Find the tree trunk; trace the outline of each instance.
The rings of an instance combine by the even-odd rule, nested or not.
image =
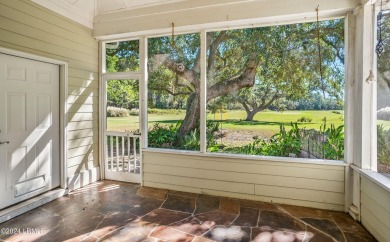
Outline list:
[[[194,92],[188,97],[186,107],[186,113],[185,117],[180,126],[179,131],[179,138],[183,138],[193,130],[196,128],[198,123],[200,119],[200,94],[196,92]]]
[[[246,110],[247,116],[245,120],[246,121],[253,121],[254,116],[259,112],[256,110]]]

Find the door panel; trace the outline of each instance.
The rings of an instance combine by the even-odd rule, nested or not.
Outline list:
[[[30,198],[60,185],[59,127],[59,66],[55,65],[8,55],[0,54],[0,142],[9,142],[0,145],[0,209]]]
[[[6,111],[7,123],[7,127],[6,132],[9,133],[19,131],[26,131],[26,93],[15,93],[10,92],[6,93],[7,98]]]

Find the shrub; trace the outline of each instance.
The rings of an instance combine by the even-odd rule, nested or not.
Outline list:
[[[324,157],[325,159],[338,160],[342,160],[344,157],[344,125],[341,125],[337,127],[336,128],[334,124],[331,124],[331,127],[325,130],[324,133],[327,138],[323,145],[324,145]]]
[[[336,111],[332,111],[332,113],[337,114],[343,114],[344,112],[343,111],[339,111],[335,110]]]
[[[291,123],[291,129],[287,131],[284,125],[280,125],[280,131],[269,139],[271,140],[263,139],[259,139],[258,137],[254,137],[254,141],[250,144],[240,147],[234,151],[238,153],[253,155],[280,156],[278,157],[301,157],[301,150],[303,146],[304,134],[298,127],[297,123]],[[340,160],[343,158],[344,152],[344,126],[342,125],[338,127],[331,125],[331,127],[327,129],[324,125],[319,133],[323,133],[324,139],[319,141],[319,144],[324,151],[324,159]]]
[[[298,127],[297,123],[291,123],[291,128],[288,132],[283,124],[280,127],[280,131],[279,133],[272,136],[270,142],[270,155],[275,156],[280,156],[287,157],[291,155],[289,154],[296,154],[294,155],[298,157],[300,156],[300,152],[302,145],[302,140],[300,135],[300,131]]]
[[[139,116],[139,109],[132,109],[129,111],[129,115],[132,116]]]
[[[179,146],[181,149],[190,150],[199,150],[200,148],[200,128],[198,123],[198,127],[183,138],[185,139],[179,140]],[[206,143],[207,147],[211,147],[217,144],[215,132],[219,131],[219,124],[220,123],[209,120],[207,121],[206,122],[206,139],[207,137]]]
[[[253,155],[260,155],[273,156],[288,157],[292,155],[299,157],[302,145],[302,141],[297,123],[291,123],[291,128],[288,132],[284,125],[280,125],[280,132],[272,136],[270,140],[264,139],[259,139],[258,137],[254,137],[254,142],[248,145],[239,148],[239,152],[241,153]]]
[[[185,114],[185,110],[179,109],[160,109],[152,108],[148,108],[148,114],[166,115],[169,114]]]
[[[390,130],[385,130],[384,126],[381,124],[382,125],[377,125],[377,155],[378,163],[381,164],[386,165],[390,165]]]
[[[304,116],[300,118],[296,121],[299,122],[312,122],[312,119],[308,117],[304,117]]]
[[[176,133],[178,128],[177,126],[179,125],[162,126],[161,127],[159,123],[156,123],[150,131],[149,129],[148,136],[149,147],[160,148],[166,148],[171,147],[176,140]]]
[[[173,148],[187,150],[200,150],[200,134],[199,123],[197,128],[184,137],[178,137],[178,130],[182,122],[180,121],[174,125],[166,126],[162,126],[158,123],[155,124],[152,129],[149,130],[148,134],[149,146],[156,148]],[[215,133],[219,130],[219,123],[208,120],[206,124],[207,147],[210,147],[216,144],[216,137]]]
[[[109,106],[107,108],[107,117],[128,117],[129,115],[129,110],[124,108],[121,108]]]

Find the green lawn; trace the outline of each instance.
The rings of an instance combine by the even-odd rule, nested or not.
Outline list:
[[[386,130],[390,129],[390,121],[387,121],[379,120],[377,121],[378,125],[381,125],[382,124]]]
[[[277,112],[271,111],[261,112],[256,115],[253,121],[243,121],[246,117],[245,111],[232,111],[219,114],[208,114],[207,118],[220,124],[219,128],[222,132],[216,142],[230,147],[247,145],[252,142],[254,136],[262,138],[269,138],[273,135],[279,132],[280,124],[285,124],[288,130],[292,121],[294,123],[303,117],[311,119],[311,122],[298,122],[299,128],[314,129],[319,130],[324,123],[324,119],[326,116],[326,123],[328,128],[332,123],[337,127],[344,124],[344,116],[342,111],[332,112],[334,111],[295,111]],[[108,118],[108,130],[113,131],[134,131],[139,129],[139,120],[137,115],[123,118]],[[151,128],[157,123],[161,125],[173,125],[184,118],[184,112],[167,114],[165,110],[164,114],[148,114],[148,127]],[[383,124],[386,129],[390,129],[390,121],[378,121],[379,124]]]
[[[302,117],[306,117],[312,119],[312,122],[298,123],[301,128],[305,127],[309,129],[319,129],[324,123],[323,119],[326,117],[327,125],[334,124],[338,126],[343,124],[343,114],[339,114],[329,111],[297,111],[275,112],[273,111],[261,112],[256,115],[253,122],[244,121],[246,116],[245,111],[232,111],[228,112],[222,113],[222,118],[220,113],[215,114],[208,114],[207,118],[210,120],[221,123],[222,129],[227,129],[239,131],[241,130],[270,132],[274,133],[278,131],[280,124],[288,124],[291,122],[295,122]],[[134,130],[139,128],[139,120],[138,116],[129,116],[131,117],[117,118],[108,118],[108,130],[117,131]],[[157,114],[148,114],[148,126],[151,127],[156,123],[160,123],[162,125],[169,125],[177,123],[178,120],[182,120],[184,117],[184,113],[182,114],[165,114],[161,115]]]

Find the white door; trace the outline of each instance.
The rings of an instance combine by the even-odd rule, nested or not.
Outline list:
[[[139,81],[137,78],[125,79],[110,77],[112,78],[105,78],[106,112],[106,120],[105,139],[105,179],[115,180],[127,182],[141,183],[141,164],[142,162],[140,144],[141,144],[140,123],[140,114]],[[111,117],[116,113],[125,111],[129,110],[131,115],[122,117]],[[122,110],[117,107],[121,106]]]
[[[0,209],[9,206],[47,191],[60,185],[59,130],[59,66],[0,53]]]

